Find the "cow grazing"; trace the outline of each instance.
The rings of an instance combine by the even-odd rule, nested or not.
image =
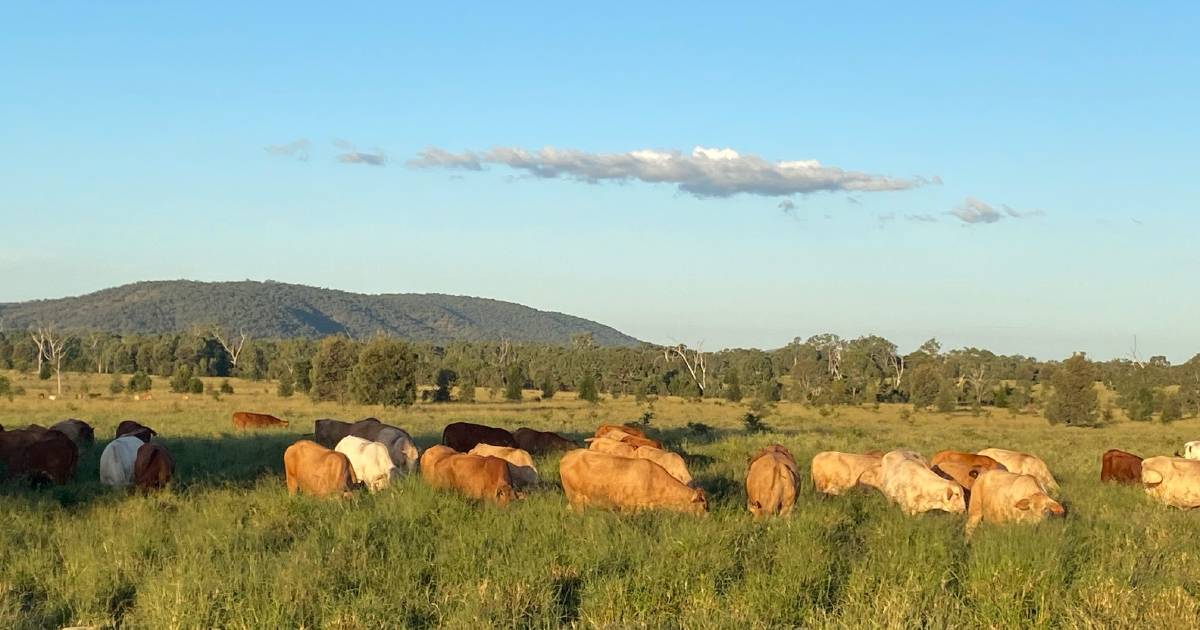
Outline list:
[[[611,437],[615,433],[608,433],[609,437],[595,438],[590,438],[589,449],[595,451],[618,456],[649,460],[661,466],[673,477],[686,485],[692,485],[693,479],[688,470],[684,459],[678,454],[659,448],[647,446],[635,446],[629,442],[615,440]]]
[[[981,473],[975,480],[965,528],[966,534],[969,538],[981,522],[994,523],[1016,522],[1021,523],[1034,523],[1042,521],[1047,515],[1064,516],[1066,509],[1046,494],[1040,482],[1032,476],[999,470],[992,470]]]
[[[1112,449],[1105,452],[1102,457],[1102,465],[1100,478],[1102,482],[1135,483],[1141,483],[1142,473],[1142,458],[1130,453],[1116,449]]]
[[[1047,492],[1056,492],[1059,488],[1058,484],[1043,460],[1034,455],[1008,450],[995,448],[983,449],[977,454],[992,458],[1004,466],[1010,472],[1034,476]]]
[[[944,461],[931,467],[931,471],[943,478],[958,483],[963,489],[964,502],[969,506],[972,496],[973,485],[980,474],[989,470],[1003,470],[1003,466],[992,468],[977,464],[969,464],[952,461]]]
[[[133,471],[133,483],[135,487],[147,491],[157,490],[165,488],[173,478],[175,469],[174,459],[166,448],[160,444],[154,443],[143,443],[137,450]]]
[[[581,510],[589,505],[626,511],[650,509],[663,509],[699,515],[707,512],[707,500],[702,490],[681,483],[660,466],[650,461],[617,456],[590,450],[578,449],[565,454],[560,463],[560,475],[564,491],[572,509]]]
[[[515,448],[516,443],[511,433],[506,430],[477,424],[462,422],[456,422],[448,425],[444,428],[442,440],[443,444],[461,453],[466,453],[480,443]]]
[[[333,448],[345,437],[350,434],[350,430],[353,425],[350,423],[333,419],[318,419],[314,421],[314,441],[327,448]]]
[[[608,432],[617,431],[638,437],[643,438],[647,437],[642,429],[633,425],[623,425],[601,424],[596,430],[593,437],[599,438],[604,437]]]
[[[1182,455],[1183,458],[1191,460],[1200,460],[1200,440],[1195,441],[1190,441],[1185,443]]]
[[[370,492],[375,492],[386,488],[399,472],[392,460],[386,447],[382,444],[354,436],[345,436],[336,446],[336,452],[343,454],[348,458],[357,479],[367,487]]]
[[[503,506],[520,497],[513,486],[508,461],[495,457],[460,453],[444,446],[433,446],[421,457],[421,469],[423,478],[430,486],[456,490],[471,498],[483,500]]]
[[[952,463],[964,465],[968,467],[976,467],[982,470],[1008,470],[1005,466],[996,460],[987,456],[957,451],[945,450],[937,453],[930,459],[930,466],[933,467],[943,463]]]
[[[35,439],[8,458],[8,473],[13,476],[25,476],[33,480],[46,480],[58,484],[64,484],[73,477],[78,460],[78,451],[74,443],[62,432],[55,430],[34,433]]]
[[[139,448],[146,443],[134,435],[125,435],[114,440],[105,447],[100,458],[100,483],[114,487],[127,487],[132,484],[135,465]]]
[[[541,455],[556,451],[568,451],[579,447],[574,442],[552,432],[545,432],[523,427],[516,430],[513,435],[518,448],[526,451],[533,455]]]
[[[1185,509],[1200,508],[1200,461],[1183,458],[1161,457],[1143,459],[1141,481],[1146,491],[1150,496],[1167,505]]]
[[[380,443],[386,447],[394,464],[407,474],[415,471],[419,460],[419,452],[410,434],[401,428],[385,424],[374,418],[368,418],[350,425],[349,435]]]
[[[288,421],[280,419],[274,416],[267,414],[248,412],[235,412],[232,416],[232,422],[235,428],[242,429],[274,427],[286,427],[289,425]]]
[[[151,438],[157,435],[157,432],[150,428],[135,421],[129,420],[123,420],[118,425],[116,429],[115,436],[117,438],[128,436],[136,437],[144,442],[149,442]]]
[[[69,419],[57,423],[51,426],[50,429],[60,431],[70,439],[76,446],[78,450],[82,450],[91,446],[94,442],[94,429],[87,423],[81,420],[75,419]]]
[[[927,467],[923,459],[916,452],[901,450],[888,452],[881,460],[881,491],[893,503],[899,506],[905,514],[910,515],[936,510],[940,510],[951,513],[962,513],[966,508],[963,489],[957,482],[942,478]]]
[[[351,464],[346,455],[339,453],[308,440],[299,440],[286,449],[284,455],[284,464],[287,487],[290,494],[294,495],[298,492],[314,496],[331,498],[348,497],[358,482]]]
[[[603,435],[596,437],[588,438],[584,441],[590,442],[601,439],[608,439],[622,442],[637,447],[648,447],[662,449],[663,445],[658,441],[651,439],[628,433],[624,431],[614,429],[605,431]]]
[[[860,485],[879,489],[881,484],[880,471],[882,456],[864,455],[831,451],[815,454],[811,463],[811,476],[816,490],[826,495],[837,496]]]
[[[748,509],[755,518],[773,515],[789,515],[794,507],[799,479],[796,462],[789,451],[781,445],[772,445],[763,449],[751,458],[748,469],[745,482]]]
[[[535,485],[539,483],[539,474],[529,453],[519,448],[499,447],[486,444],[479,444],[468,453],[484,457],[488,456],[500,458],[508,462],[510,475],[516,489]]]

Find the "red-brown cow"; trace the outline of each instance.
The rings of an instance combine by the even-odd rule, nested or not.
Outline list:
[[[127,435],[139,438],[144,442],[149,442],[151,438],[157,435],[157,432],[150,428],[135,421],[129,420],[123,420],[117,427],[115,437],[119,438]]]
[[[462,422],[456,422],[448,425],[444,428],[442,440],[443,444],[463,453],[467,452],[481,443],[490,445],[516,448],[517,446],[512,434],[506,430],[477,424]]]
[[[575,449],[579,446],[570,440],[552,432],[545,432],[527,428],[519,428],[513,435],[518,447],[532,454],[543,454],[555,451],[566,451]]]
[[[28,476],[34,480],[45,479],[63,485],[73,477],[78,459],[78,452],[74,443],[64,434],[58,431],[47,431],[37,434],[33,442],[15,452],[8,460],[8,474],[15,476]]]
[[[160,444],[147,443],[139,447],[134,465],[133,480],[136,487],[143,490],[157,490],[166,486],[171,480],[174,474],[174,461],[168,450]]]
[[[1141,483],[1142,469],[1142,458],[1130,453],[1116,449],[1111,449],[1103,454],[1102,459],[1101,482],[1113,481],[1120,483]]]
[[[289,425],[288,421],[280,419],[272,415],[250,412],[235,412],[232,416],[232,422],[235,427],[239,429],[275,427],[286,427]]]

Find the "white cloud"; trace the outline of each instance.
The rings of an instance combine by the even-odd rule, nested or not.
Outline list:
[[[672,183],[682,191],[700,197],[727,197],[741,193],[754,195],[785,197],[790,195],[826,191],[870,192],[903,190],[939,182],[940,178],[903,178],[869,174],[823,165],[815,160],[769,161],[755,155],[743,154],[728,148],[709,148],[696,146],[690,154],[652,149],[606,154],[548,147],[536,151],[507,147],[496,148],[480,153],[469,151],[455,154],[439,148],[428,148],[407,164],[411,167],[481,170],[485,164],[496,164],[523,171],[540,178],[567,178],[592,183],[635,180],[650,183]]]
[[[387,157],[383,150],[378,148],[374,148],[366,151],[360,151],[356,149],[353,143],[343,139],[335,139],[333,144],[344,151],[335,157],[339,162],[349,164],[362,164],[374,166],[384,166],[387,162]]]
[[[968,224],[988,224],[998,222],[1006,217],[1015,218],[1025,218],[1045,215],[1042,210],[1018,211],[1004,204],[998,209],[974,197],[967,197],[960,205],[947,213]]]
[[[277,145],[269,145],[264,148],[269,154],[284,157],[293,157],[301,161],[309,161],[309,151],[311,144],[307,139],[302,138],[285,144]]]

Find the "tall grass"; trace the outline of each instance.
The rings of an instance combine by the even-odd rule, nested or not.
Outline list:
[[[1200,515],[1159,507],[1137,489],[1099,483],[1099,454],[1112,446],[1146,455],[1172,453],[1185,440],[1200,437],[1200,421],[1171,424],[1120,423],[1098,431],[1051,426],[1038,417],[919,414],[905,422],[898,407],[840,409],[832,415],[784,403],[768,420],[771,433],[745,433],[742,405],[658,400],[650,429],[682,453],[712,501],[710,515],[571,513],[557,486],[557,457],[538,458],[545,486],[505,509],[476,504],[409,478],[385,492],[337,502],[287,497],[281,474],[283,449],[321,417],[356,418],[371,414],[411,429],[422,448],[438,441],[442,425],[455,420],[556,430],[581,439],[598,423],[637,420],[646,408],[627,398],[593,406],[561,396],[547,402],[422,405],[403,411],[328,405],[274,397],[271,384],[233,381],[237,393],[218,400],[154,392],[155,399],[38,400],[34,382],[24,381],[29,394],[0,404],[0,423],[8,427],[80,417],[97,426],[98,443],[82,457],[76,481],[63,487],[0,486],[0,628],[88,625],[146,628],[429,627],[764,627],[928,626],[1195,627],[1200,610]],[[963,517],[934,514],[909,519],[868,491],[832,500],[816,496],[806,479],[792,517],[755,523],[746,511],[742,485],[748,454],[773,441],[787,445],[804,467],[815,451],[907,447],[923,452],[1005,446],[1037,453],[1047,461],[1061,483],[1068,518],[1035,526],[982,527],[968,546],[962,535]],[[179,478],[169,491],[149,496],[110,490],[98,484],[98,453],[123,418],[135,418],[157,429],[177,459]],[[290,428],[237,434],[228,417],[235,409],[273,412],[292,421]],[[688,423],[706,423],[711,431],[688,429]]]

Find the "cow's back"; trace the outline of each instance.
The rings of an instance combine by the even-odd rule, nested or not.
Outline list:
[[[174,461],[168,450],[163,445],[152,443],[145,443],[140,446],[136,454],[133,475],[133,483],[139,488],[147,490],[161,489],[167,485],[173,477],[174,471]]]
[[[78,451],[74,442],[64,434],[54,429],[39,435],[38,439],[16,454],[10,461],[9,467],[12,474],[44,478],[54,483],[64,484],[73,477],[78,460]]]
[[[145,443],[138,436],[127,434],[114,440],[107,445],[103,451],[100,460],[100,479],[103,484],[115,487],[127,487],[133,482],[133,474],[139,448]]]
[[[314,441],[327,448],[334,448],[345,437],[350,433],[353,424],[335,419],[318,419],[314,421]]]
[[[442,443],[464,454],[480,443],[496,446],[517,447],[511,433],[506,430],[489,426],[463,422],[455,422],[444,427]]]
[[[288,447],[284,455],[285,472],[290,492],[294,493],[298,491],[315,496],[332,497],[348,494],[356,482],[352,466],[349,460],[344,454],[333,451],[309,440],[301,440]]]
[[[760,454],[752,460],[748,468],[745,484],[746,488],[748,509],[756,518],[774,514],[786,515],[791,512],[795,504],[798,476],[795,462],[787,452],[769,451]]]

